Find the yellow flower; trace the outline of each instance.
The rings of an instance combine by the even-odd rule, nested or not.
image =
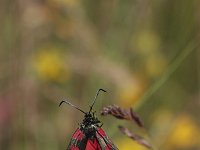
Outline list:
[[[65,64],[63,55],[60,54],[57,49],[50,48],[49,50],[43,49],[38,53],[33,61],[34,66],[36,71],[39,78],[43,80],[48,80],[62,82],[67,80],[69,75],[69,73],[68,69]]]
[[[144,83],[143,85],[140,81],[140,84],[135,83],[131,83],[123,85],[119,91],[118,94],[119,92],[119,98],[120,102],[119,100],[120,105],[125,106],[129,106],[129,107],[136,103],[139,99],[140,97],[143,93],[145,88]]]
[[[143,31],[138,33],[136,38],[135,36],[133,39],[134,40],[135,38],[135,42],[133,42],[133,47],[135,47],[135,44],[138,51],[138,53],[139,53],[144,56],[148,56],[148,55],[158,51],[160,48],[161,43],[160,38],[154,31],[150,30],[143,30]]]
[[[189,116],[185,115],[181,117],[176,121],[176,123],[174,129],[173,128],[172,133],[169,138],[169,144],[170,144],[174,147],[185,148],[189,148],[198,144],[200,140],[200,132],[198,127],[195,123]]]

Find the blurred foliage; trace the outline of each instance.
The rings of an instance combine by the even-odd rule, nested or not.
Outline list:
[[[152,143],[155,149],[170,150],[195,150],[200,149],[200,126],[199,108],[200,104],[199,93],[200,77],[199,26],[200,20],[199,16],[200,4],[198,0],[161,0],[150,1],[144,0],[103,0],[97,1],[89,0],[18,0],[13,1],[1,0],[0,5],[0,120],[0,149],[5,150],[46,150],[58,150],[65,149],[73,132],[81,121],[83,115],[68,106],[59,109],[58,105],[61,100],[67,99],[87,111],[98,87],[108,89],[108,94],[100,96],[95,106],[98,113],[104,105],[115,104],[125,107],[134,107],[145,123],[146,130],[142,131],[131,124],[126,124],[135,131],[140,132]],[[123,150],[133,149],[138,150],[145,150],[145,148],[121,135],[117,129],[117,125],[127,123],[108,118],[99,117],[104,123],[104,129],[118,147]]]

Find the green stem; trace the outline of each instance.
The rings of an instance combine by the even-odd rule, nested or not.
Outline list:
[[[178,68],[187,56],[189,56],[191,53],[192,52],[198,48],[199,44],[197,43],[194,42],[196,41],[191,41],[186,47],[185,49],[181,51],[181,52],[171,64],[163,75],[158,81],[154,83],[155,84],[151,86],[138,102],[138,103],[134,106],[136,111],[138,109],[148,100],[149,100],[152,95],[167,81],[170,77]]]

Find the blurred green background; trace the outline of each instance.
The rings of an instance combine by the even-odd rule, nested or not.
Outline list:
[[[98,88],[105,88],[109,93],[101,93],[95,106],[99,118],[104,124],[103,128],[120,150],[147,150],[120,133],[116,127],[121,124],[128,127],[134,132],[144,136],[154,146],[155,150],[200,150],[200,144],[200,88],[200,53],[199,49],[200,19],[200,1],[196,0],[74,0],[0,0],[0,150],[65,150],[72,134],[82,120],[83,116],[80,112],[66,105],[59,108],[58,105],[61,100],[67,99],[84,110],[88,109]],[[146,129],[140,129],[130,122],[120,121],[110,117],[101,117],[99,113],[103,107],[112,104],[116,104],[122,107],[133,107],[144,121]]]

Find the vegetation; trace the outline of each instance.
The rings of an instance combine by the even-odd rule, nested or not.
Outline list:
[[[146,149],[119,132],[118,124],[124,125],[132,131],[136,132],[150,141],[155,149],[170,150],[195,150],[200,149],[200,118],[199,114],[200,98],[200,55],[199,48],[200,20],[199,16],[200,4],[198,0],[156,0],[150,1],[144,0],[24,0],[0,0],[0,7],[0,126],[0,149],[5,150],[64,150],[69,142],[71,136],[84,116],[80,112],[67,106],[61,108],[57,107],[61,101],[66,99],[84,110],[88,110],[97,89],[102,88],[108,90],[107,94],[101,94],[96,102],[95,107],[99,119],[104,123],[103,128],[120,150],[142,150]],[[111,117],[103,117],[99,115],[103,107],[114,104],[124,108],[133,108],[144,122],[145,129],[141,129],[134,125]]]

